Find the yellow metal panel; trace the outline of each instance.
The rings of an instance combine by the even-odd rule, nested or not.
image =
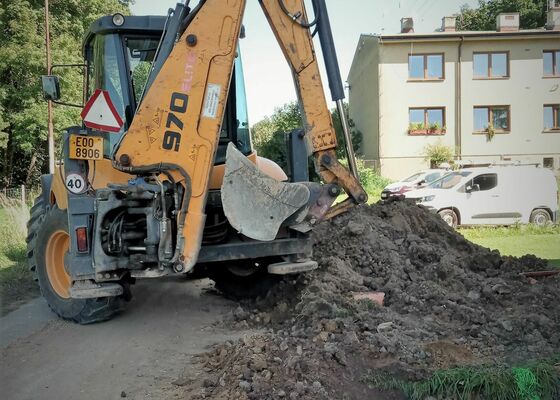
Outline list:
[[[233,65],[242,17],[246,0],[208,0],[198,12],[174,48],[145,97],[116,155],[118,161],[125,154],[129,157],[131,166],[136,167],[164,162],[179,165],[188,173],[192,182],[192,192],[183,232],[185,243],[182,260],[188,270],[196,263],[204,228],[206,196],[219,136]],[[181,181],[182,177],[174,172],[176,180]]]
[[[67,209],[68,205],[68,201],[67,192],[62,176],[64,167],[56,164],[50,191],[51,205],[56,203],[59,209],[63,210]]]

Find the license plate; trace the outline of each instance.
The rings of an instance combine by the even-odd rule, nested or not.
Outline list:
[[[103,137],[95,137],[79,135],[70,135],[70,152],[69,154],[71,159],[95,160],[99,160],[103,158]]]

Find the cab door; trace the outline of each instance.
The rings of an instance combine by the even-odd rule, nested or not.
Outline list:
[[[508,223],[503,221],[503,208],[502,204],[504,200],[500,192],[498,174],[496,173],[483,173],[476,176],[469,180],[459,189],[464,199],[464,207],[461,211],[462,216],[461,220],[463,224],[499,224]]]

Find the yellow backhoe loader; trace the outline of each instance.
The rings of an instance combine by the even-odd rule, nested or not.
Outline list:
[[[165,16],[105,16],[94,22],[84,41],[84,99],[89,99],[82,111],[83,125],[66,129],[62,146],[63,160],[57,164],[55,174],[42,176],[42,192],[32,209],[28,237],[28,259],[43,294],[52,310],[63,318],[86,324],[110,318],[130,296],[130,286],[138,278],[152,278],[176,274],[203,274],[212,278],[223,293],[252,296],[262,294],[278,277],[316,269],[309,234],[314,225],[368,199],[356,176],[355,161],[345,119],[343,123],[350,171],[341,165],[335,154],[337,142],[322,83],[311,34],[319,34],[332,96],[342,116],[343,89],[324,0],[313,0],[314,20],[309,22],[303,0],[258,0],[292,71],[305,129],[288,134],[289,174],[272,161],[259,157],[252,147],[247,116],[242,64],[237,40],[244,35],[242,21],[246,0],[202,0],[194,7],[180,3]],[[61,103],[59,78],[50,72],[42,78],[44,99]],[[307,182],[307,158],[311,158],[322,183]],[[349,198],[332,206],[343,189]]]

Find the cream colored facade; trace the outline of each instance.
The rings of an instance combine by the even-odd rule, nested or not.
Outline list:
[[[365,158],[380,168],[382,175],[394,179],[403,178],[415,172],[429,167],[429,162],[425,160],[425,147],[429,144],[442,143],[455,149],[456,158],[475,163],[483,162],[518,161],[524,163],[542,163],[552,159],[556,175],[560,174],[560,131],[545,132],[543,124],[543,105],[560,104],[560,77],[543,77],[543,51],[560,50],[560,32],[543,30],[510,32],[437,32],[426,34],[407,33],[381,36],[361,35],[348,78],[350,115],[363,136],[361,152]],[[482,105],[510,106],[510,133],[498,133],[489,141],[487,135],[473,132],[473,107]],[[444,107],[446,132],[439,136],[409,136],[409,107]],[[497,79],[473,79],[473,53],[507,51],[509,56],[509,77]],[[429,54],[444,53],[444,76],[442,80],[415,81],[409,80],[408,62],[409,54]]]

